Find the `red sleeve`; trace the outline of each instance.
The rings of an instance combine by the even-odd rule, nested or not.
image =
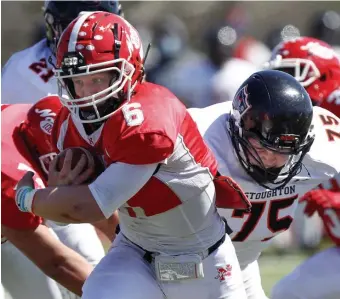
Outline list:
[[[171,139],[166,136],[160,134],[154,133],[140,133],[136,134],[132,134],[127,136],[123,136],[115,143],[108,143],[105,148],[107,153],[109,157],[112,161],[117,161],[129,164],[139,165],[156,163],[162,161],[171,155],[174,149],[174,144]]]
[[[108,119],[103,130],[103,142],[104,152],[108,155],[111,162],[120,162],[137,165],[161,162],[172,154],[182,126],[187,114],[185,106],[171,93],[166,89],[157,85],[149,84],[144,83],[140,88],[138,92],[127,105]],[[136,117],[140,114],[143,116],[141,122],[136,125],[129,123],[129,115]]]
[[[15,194],[14,188],[17,183],[11,179],[3,173],[1,173],[1,224],[2,224],[14,229],[23,230],[35,229],[37,227],[42,223],[42,218],[35,215],[31,213],[26,213],[20,212],[17,208],[14,200]]]

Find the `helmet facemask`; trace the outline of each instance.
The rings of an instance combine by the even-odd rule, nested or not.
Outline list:
[[[321,77],[320,72],[313,61],[308,59],[292,58],[284,58],[280,55],[276,55],[275,59],[265,63],[265,68],[283,71],[293,76],[304,87],[308,87],[314,82]]]
[[[300,136],[292,134],[268,134],[266,139],[258,129],[253,128],[247,129],[246,130],[243,119],[239,121],[233,115],[229,121],[229,130],[233,146],[238,157],[240,163],[245,170],[259,185],[272,190],[278,189],[283,187],[296,175],[301,171],[303,158],[309,150],[314,140],[312,135],[300,138]],[[249,141],[250,138],[254,139],[265,149],[287,156],[286,163],[280,167],[275,167],[267,168],[254,147]]]
[[[94,64],[86,65],[85,60],[80,53],[68,53],[64,58],[63,65],[61,69],[56,70],[56,76],[58,80],[58,87],[60,100],[65,107],[83,123],[91,123],[102,122],[114,114],[122,102],[129,103],[134,88],[137,82],[133,85],[131,85],[132,80],[135,70],[134,66],[124,59],[116,59],[109,61]],[[100,91],[89,96],[82,97],[76,96],[74,85],[72,79],[82,76],[97,74],[107,72],[112,73],[112,77],[111,82],[108,87]],[[63,96],[63,90],[67,91],[69,97]]]

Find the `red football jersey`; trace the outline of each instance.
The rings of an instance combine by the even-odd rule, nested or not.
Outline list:
[[[2,150],[1,155],[1,162],[2,166],[1,173],[1,223],[11,228],[24,230],[27,229],[34,229],[42,222],[41,218],[30,213],[23,213],[18,210],[14,201],[15,193],[14,189],[17,183],[28,170],[32,170],[31,164],[24,158],[19,153],[13,141],[13,134],[14,130],[26,117],[27,111],[31,108],[32,104],[18,104],[14,105],[10,105],[2,106],[1,129],[1,146]],[[43,187],[42,181],[39,177],[35,176],[35,181],[37,186]]]
[[[124,235],[132,241],[150,251],[159,251],[163,244],[167,244],[176,252],[182,252],[194,248],[213,244],[225,232],[219,229],[223,226],[218,218],[214,199],[203,196],[208,188],[214,195],[213,179],[217,171],[217,163],[212,153],[203,140],[195,123],[183,104],[169,91],[165,88],[151,83],[144,83],[139,86],[138,92],[132,96],[131,100],[123,105],[96,131],[89,136],[85,132],[81,122],[64,109],[59,113],[55,121],[52,133],[52,143],[57,144],[59,151],[70,147],[81,146],[95,150],[104,157],[107,165],[117,162],[134,165],[158,164],[158,168],[144,186],[133,196],[119,207],[120,226]],[[178,241],[175,236],[187,236],[184,243],[183,238]],[[102,211],[108,209],[108,205],[101,204]],[[107,182],[115,179],[108,177]],[[117,200],[113,196],[112,201]]]
[[[114,162],[120,162],[139,165],[161,162],[173,153],[178,135],[184,138],[191,153],[202,166],[208,167],[215,176],[217,164],[211,152],[205,144],[199,133],[196,125],[182,103],[169,91],[161,86],[149,83],[145,83],[140,86],[137,94],[125,105],[105,122],[102,128],[88,136],[80,123],[73,119],[67,109],[63,108],[56,118],[52,134],[52,143],[57,145],[59,152],[70,147],[80,146],[94,150],[103,155],[108,165]]]

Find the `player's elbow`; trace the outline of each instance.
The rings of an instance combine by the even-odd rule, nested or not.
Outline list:
[[[71,199],[70,204],[67,205],[66,209],[63,209],[63,217],[68,220],[69,223],[90,223],[106,219],[99,206],[88,186],[84,186],[79,190],[80,192],[78,195],[79,200],[72,200],[72,196],[69,198]],[[75,198],[77,194],[74,195],[73,198]]]
[[[95,200],[91,198],[85,203],[79,203],[81,204],[75,203],[73,204],[68,211],[65,212],[61,215],[70,223],[90,223],[106,219],[104,215]]]

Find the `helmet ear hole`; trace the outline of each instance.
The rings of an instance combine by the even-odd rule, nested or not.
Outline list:
[[[319,79],[319,80],[323,82],[327,80],[327,76],[324,72]]]

